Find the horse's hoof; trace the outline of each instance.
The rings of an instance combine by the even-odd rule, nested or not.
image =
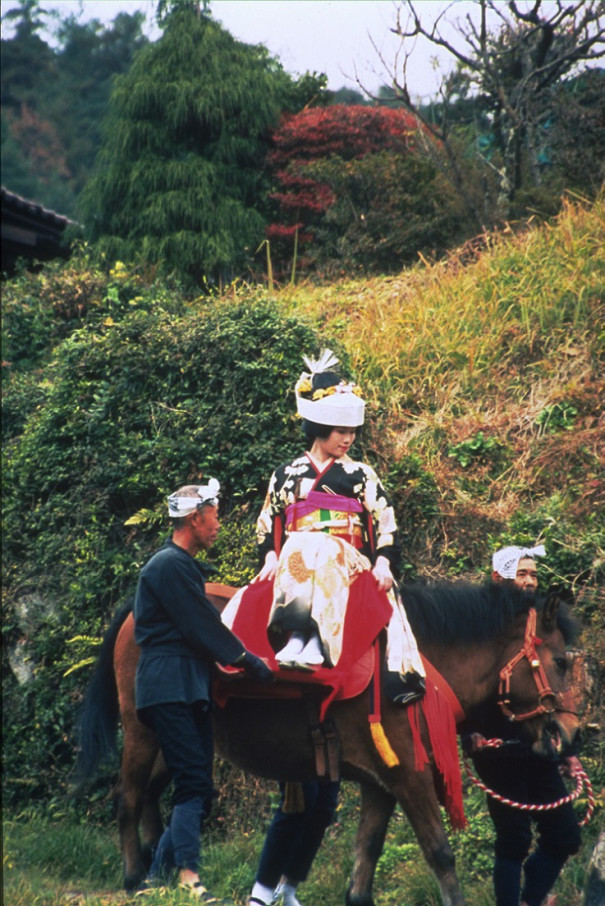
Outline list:
[[[142,885],[146,883],[144,879],[144,875],[129,875],[123,877],[123,884],[124,890],[128,893],[136,893],[140,889]]]

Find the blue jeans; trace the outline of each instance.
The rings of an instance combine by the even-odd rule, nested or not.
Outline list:
[[[176,869],[186,868],[198,873],[200,842],[200,829],[203,818],[202,800],[198,797],[173,807],[169,824],[164,831],[156,847],[151,865],[147,876],[147,880],[160,881],[168,880],[172,871]]]
[[[211,722],[207,704],[203,702],[188,704],[181,702],[172,702],[154,705],[145,709],[141,717],[155,732],[174,786],[172,812],[169,823],[158,843],[148,878],[166,878],[172,869],[185,868],[198,873],[201,836],[201,825],[205,814],[209,812],[212,800],[213,736]]]
[[[291,882],[296,884],[306,879],[327,828],[333,822],[340,786],[339,782],[307,782],[302,784],[305,807],[304,812],[288,813],[283,811],[285,784],[280,784],[281,801],[274,815],[265,839],[256,878],[257,882],[275,889],[282,875],[286,875]]]

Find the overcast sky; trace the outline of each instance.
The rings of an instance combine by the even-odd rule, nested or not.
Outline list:
[[[294,75],[301,74],[308,70],[325,73],[332,91],[344,86],[356,88],[356,74],[363,85],[374,92],[379,85],[390,81],[373,46],[372,40],[390,66],[393,62],[399,42],[389,31],[396,21],[398,3],[393,0],[211,0],[211,12],[234,37],[247,43],[262,43],[281,61],[285,69]],[[84,21],[94,17],[110,23],[120,11],[142,10],[149,19],[148,35],[155,36],[152,23],[157,3],[153,0],[41,0],[41,8],[60,10],[62,17],[72,13]],[[426,98],[435,94],[439,79],[449,64],[449,58],[443,53],[437,72],[435,68],[435,48],[418,44],[412,55],[413,66],[408,72],[408,79],[413,95]],[[456,0],[450,3],[439,0],[420,0],[416,5],[428,21],[446,7],[451,6],[448,19],[462,18],[474,5],[472,0]],[[1,0],[2,14],[16,5],[15,0]],[[3,36],[10,36],[10,30],[3,24]]]

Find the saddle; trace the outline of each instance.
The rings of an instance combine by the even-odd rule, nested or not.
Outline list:
[[[220,666],[214,686],[215,702],[221,707],[231,697],[299,698],[313,691],[321,702],[319,717],[322,722],[332,701],[357,696],[367,687],[372,677],[375,666],[373,644],[387,624],[391,614],[391,606],[386,595],[381,592],[379,605],[368,612],[363,603],[370,592],[376,597],[374,579],[368,571],[358,575],[351,585],[343,635],[343,651],[335,667],[320,667],[311,672],[300,670],[282,670],[277,662],[267,634],[267,625],[272,602],[272,584],[270,580],[254,582],[246,588],[232,626],[233,632],[249,650],[265,660],[274,673],[276,682],[272,684],[262,684],[248,679],[241,668]]]
[[[374,642],[387,624],[391,614],[391,606],[385,593],[381,594],[380,605],[368,613],[364,603],[370,592],[376,597],[374,579],[368,571],[359,575],[351,585],[343,635],[343,651],[335,667],[320,667],[311,673],[303,670],[284,670],[279,667],[266,630],[272,603],[272,581],[261,581],[251,584],[245,591],[232,627],[233,631],[247,648],[265,660],[274,673],[275,683],[265,684],[249,679],[240,668],[218,666],[218,672],[213,685],[213,698],[218,707],[224,707],[230,698],[271,698],[302,699],[306,703],[316,755],[317,776],[337,779],[337,741],[334,727],[326,718],[327,711],[333,701],[356,697],[367,688],[374,674],[375,660]]]

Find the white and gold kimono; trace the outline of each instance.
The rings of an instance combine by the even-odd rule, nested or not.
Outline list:
[[[371,569],[378,556],[385,556],[395,574],[400,553],[394,510],[374,470],[369,466],[345,456],[320,465],[307,453],[278,468],[271,478],[266,499],[257,523],[257,531],[261,560],[273,549],[279,556],[268,628],[270,635],[308,629],[313,623],[318,630],[327,664],[335,666],[341,654],[344,623],[351,584],[359,573]],[[389,596],[393,611],[388,630],[387,669],[402,674],[414,671],[423,677],[424,669],[401,601],[392,590]]]

